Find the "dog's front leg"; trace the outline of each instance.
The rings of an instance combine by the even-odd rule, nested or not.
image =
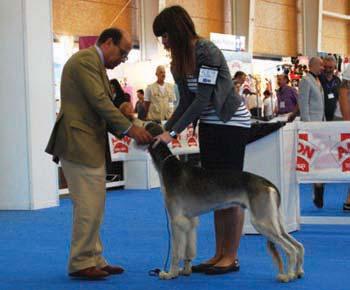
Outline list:
[[[187,276],[191,274],[192,272],[192,260],[195,258],[196,254],[196,234],[197,226],[199,221],[198,217],[195,217],[190,219],[190,226],[191,226],[186,236],[186,246],[184,262],[184,268],[180,270],[180,274],[183,275]]]
[[[172,279],[178,277],[180,269],[179,266],[180,261],[184,259],[186,244],[186,231],[188,231],[189,226],[190,222],[186,217],[182,216],[177,216],[172,219],[171,225],[172,237],[172,251],[171,264],[169,272],[162,271],[159,275],[160,279]]]

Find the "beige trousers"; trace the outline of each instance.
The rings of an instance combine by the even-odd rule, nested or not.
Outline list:
[[[89,267],[95,266],[101,268],[107,265],[106,261],[102,256],[103,247],[100,238],[100,226],[102,222],[104,213],[106,192],[105,187],[105,165],[97,168],[89,167],[69,161],[61,159],[61,163],[64,174],[67,181],[71,199],[73,204],[73,221],[72,236],[68,269],[69,274]]]

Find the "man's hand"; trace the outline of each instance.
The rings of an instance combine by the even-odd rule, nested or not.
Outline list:
[[[144,128],[133,125],[132,125],[130,129],[128,130],[127,135],[135,140],[139,145],[146,144],[150,144],[153,140],[153,138],[148,131],[147,132]]]

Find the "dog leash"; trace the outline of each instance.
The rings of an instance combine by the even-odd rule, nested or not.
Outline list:
[[[170,230],[169,219],[167,211],[165,207],[164,207],[166,219],[167,228],[168,238],[168,243],[167,256],[163,267],[163,271],[166,271],[168,267],[168,264],[170,255],[171,243],[171,235]],[[162,270],[158,268],[154,268],[156,269],[151,270],[148,272],[150,276],[159,276],[159,274],[161,271]]]

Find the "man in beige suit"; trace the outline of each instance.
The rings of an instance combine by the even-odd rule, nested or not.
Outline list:
[[[105,201],[105,164],[106,130],[116,135],[127,135],[135,139],[137,143],[143,144],[151,142],[152,138],[144,128],[137,127],[113,105],[113,98],[105,68],[112,69],[127,60],[127,56],[131,48],[131,41],[129,33],[113,28],[103,31],[94,47],[82,50],[73,55],[64,66],[61,83],[61,109],[59,113],[47,147],[46,152],[54,156],[55,161],[60,160],[64,174],[67,180],[69,190],[73,204],[73,228],[68,272],[70,276],[91,279],[100,279],[112,274],[118,274],[124,272],[121,267],[109,265],[102,255],[102,245],[99,232],[104,213]]]
[[[156,68],[157,81],[146,88],[144,99],[145,100],[145,104],[147,119],[148,120],[159,122],[166,120],[168,120],[173,112],[174,106],[173,104],[176,98],[175,95],[174,87],[172,84],[165,82],[166,72],[164,66],[161,65]]]

